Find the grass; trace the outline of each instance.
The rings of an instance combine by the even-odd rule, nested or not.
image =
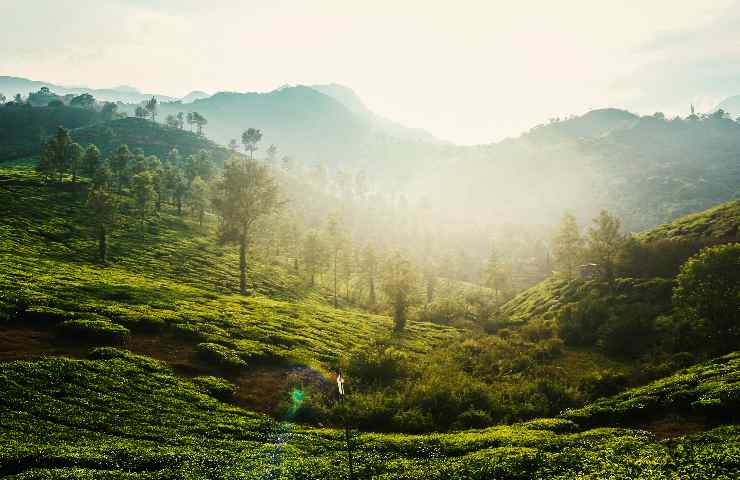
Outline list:
[[[695,240],[718,239],[737,239],[740,235],[738,227],[738,218],[740,218],[740,200],[735,200],[717,206],[701,212],[684,216],[670,223],[660,225],[639,235],[638,238],[643,241],[672,240]]]
[[[0,474],[10,478],[219,478],[293,478],[310,479],[345,478],[346,466],[342,431],[310,428],[256,414],[223,403],[205,393],[202,382],[176,378],[165,364],[107,347],[93,352],[89,360],[54,358],[0,364]],[[602,479],[733,478],[740,467],[740,428],[732,425],[659,443],[645,431],[617,428],[603,428],[581,431],[571,422],[556,419],[449,434],[414,435],[354,434],[355,466],[362,478],[388,479],[503,478]]]

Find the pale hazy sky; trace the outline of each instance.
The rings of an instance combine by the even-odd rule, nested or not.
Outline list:
[[[670,0],[607,1],[542,1],[328,0],[299,1],[281,0],[0,0],[0,75],[19,76],[66,85],[84,85],[97,88],[128,84],[147,92],[181,96],[192,90],[269,91],[283,84],[341,83],[354,89],[375,112],[410,126],[425,128],[439,137],[461,143],[485,143],[518,133],[553,116],[584,113],[588,109],[608,106],[627,107],[642,113],[685,113],[691,101],[706,110],[727,95],[740,93],[740,5],[736,1],[713,0],[709,2]]]

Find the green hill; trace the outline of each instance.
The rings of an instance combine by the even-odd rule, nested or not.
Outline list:
[[[220,166],[231,154],[229,150],[218,145],[207,138],[188,131],[171,128],[143,119],[131,117],[74,129],[71,133],[75,141],[83,145],[96,144],[104,155],[109,154],[122,144],[127,144],[131,150],[141,149],[147,155],[154,155],[164,159],[172,148],[177,148],[182,155],[191,155],[203,150],[211,152],[214,161]]]
[[[737,240],[740,236],[740,199],[718,205],[705,211],[684,216],[666,224],[659,225],[639,235],[639,239],[644,242],[649,242],[661,240],[688,241],[696,240],[721,241]]]
[[[39,354],[61,352],[74,355],[80,350],[66,341],[65,322],[82,320],[88,335],[95,340],[101,323],[121,325],[130,331],[121,339],[136,351],[165,358],[184,367],[221,372],[242,364],[308,365],[323,370],[335,365],[339,354],[387,336],[393,327],[389,317],[328,307],[320,292],[311,290],[286,267],[253,262],[249,274],[249,286],[256,294],[248,297],[238,296],[238,252],[232,247],[219,245],[214,230],[205,229],[164,210],[145,233],[126,221],[111,239],[111,262],[103,268],[94,262],[95,240],[84,205],[86,193],[54,184],[45,184],[36,173],[26,168],[0,168],[0,246],[0,321],[13,331],[0,338],[0,354],[5,358],[27,358]],[[396,341],[411,353],[427,352],[439,343],[457,335],[453,328],[414,322]],[[17,346],[32,331],[42,338],[34,350]]]
[[[625,425],[640,425],[652,420],[674,416],[674,421],[679,423],[681,417],[694,422],[700,421],[711,424],[736,423],[740,420],[740,351],[696,365],[646,385],[625,391],[613,397],[601,399],[582,408],[570,410],[563,413],[562,417],[573,421],[582,426]]]

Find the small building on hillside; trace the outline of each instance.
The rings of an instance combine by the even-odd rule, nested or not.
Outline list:
[[[586,263],[588,264],[579,265],[578,268],[580,278],[585,279],[591,279],[600,277],[601,271],[598,264],[592,263]]]

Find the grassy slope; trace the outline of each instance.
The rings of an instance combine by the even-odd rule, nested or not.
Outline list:
[[[681,217],[670,223],[660,225],[638,236],[639,240],[650,241],[672,239],[692,240],[717,239],[737,239],[740,235],[740,199],[718,205],[705,211]]]
[[[0,288],[3,293],[0,304],[16,324],[29,325],[41,319],[57,322],[84,312],[95,312],[133,329],[133,340],[155,332],[174,335],[192,342],[216,342],[233,349],[247,362],[289,362],[319,366],[331,364],[341,352],[387,334],[393,325],[388,317],[331,308],[321,301],[321,297],[305,288],[302,281],[284,269],[254,263],[249,275],[251,286],[258,294],[250,297],[236,295],[238,257],[234,248],[219,246],[214,236],[171,214],[164,213],[144,236],[133,226],[119,229],[112,239],[112,261],[106,268],[94,264],[95,241],[88,227],[84,209],[84,193],[43,184],[32,170],[22,167],[0,169]],[[411,351],[424,352],[455,333],[453,329],[428,324],[413,323],[398,341]],[[50,315],[43,316],[46,306],[63,310]]]
[[[624,424],[633,425],[661,416],[672,414],[706,418],[711,422],[723,423],[740,421],[740,351],[693,366],[666,377],[643,386],[631,389],[609,398],[600,399],[583,408],[566,411],[561,417],[574,421],[583,426]]]
[[[93,353],[94,361],[57,358],[0,364],[0,474],[12,478],[220,478],[291,478],[314,479],[342,478],[346,471],[342,432],[329,429],[310,429],[285,421],[280,423],[215,400],[190,381],[173,376],[165,364],[113,350]],[[659,443],[645,431],[607,428],[578,432],[574,424],[564,420],[539,420],[528,423],[453,434],[436,434],[423,436],[364,434],[355,436],[355,466],[364,478],[442,479],[447,478],[486,479],[574,478],[593,479],[734,478],[740,467],[740,429],[736,426],[722,427],[706,432]]]

